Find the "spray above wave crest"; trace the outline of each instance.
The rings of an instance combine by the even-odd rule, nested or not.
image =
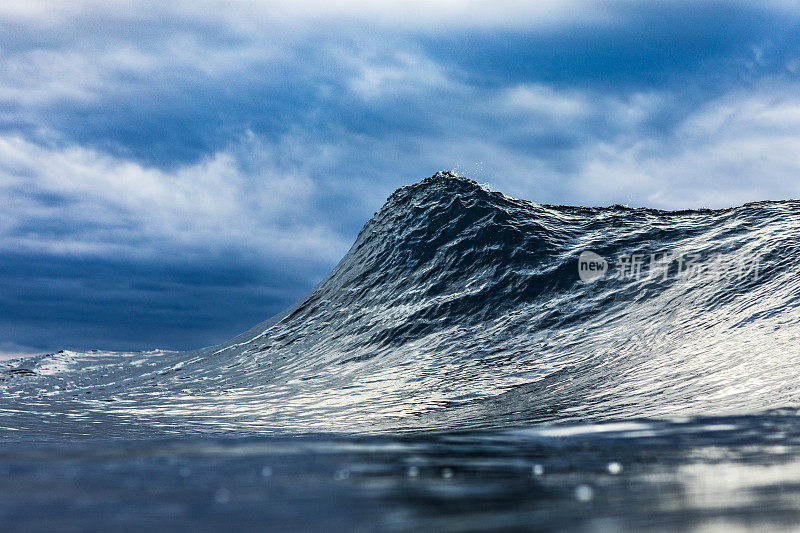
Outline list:
[[[302,431],[453,430],[551,421],[744,413],[797,405],[800,399],[800,277],[797,269],[800,205],[797,201],[757,203],[731,209],[669,212],[621,207],[591,208],[540,205],[507,197],[449,173],[439,173],[417,184],[399,189],[364,227],[350,251],[328,277],[289,311],[258,326],[221,346],[185,353],[85,354],[62,353],[8,364],[1,383],[4,402],[14,402],[15,421],[0,421],[27,433],[58,431],[81,436],[90,427],[121,435],[151,433]],[[579,279],[578,258],[587,249],[610,262],[613,270],[588,283]],[[711,275],[692,275],[696,269],[723,258],[731,269]],[[662,264],[663,271],[640,272],[638,260]],[[48,424],[41,423],[41,409],[47,409]]]

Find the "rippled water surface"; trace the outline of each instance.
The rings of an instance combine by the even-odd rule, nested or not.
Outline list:
[[[463,529],[528,528],[599,531],[625,529],[793,529],[800,521],[800,461],[796,407],[800,406],[800,275],[797,268],[800,202],[761,202],[727,210],[668,212],[623,207],[593,208],[538,205],[486,190],[469,180],[442,173],[394,193],[326,280],[286,312],[220,346],[189,352],[57,353],[3,363],[0,381],[0,520],[14,529],[209,528],[225,525],[259,529],[267,525],[313,529]],[[678,258],[660,275],[636,278],[610,274],[587,284],[578,278],[578,256],[588,249],[613,262],[620,257],[696,257],[701,265],[723,257],[731,265],[758,267],[712,275],[683,275]]]

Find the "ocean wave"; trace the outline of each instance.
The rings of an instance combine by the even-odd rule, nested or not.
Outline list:
[[[800,406],[800,277],[798,273],[799,201],[762,202],[721,210],[660,211],[646,208],[550,206],[514,199],[451,173],[441,172],[414,185],[399,189],[363,228],[352,247],[327,278],[291,308],[222,345],[188,352],[84,353],[64,352],[5,362],[0,366],[1,430],[5,438],[61,436],[153,436],[199,434],[359,433],[500,428],[537,423],[746,414]],[[598,270],[580,272],[582,257],[589,257]]]

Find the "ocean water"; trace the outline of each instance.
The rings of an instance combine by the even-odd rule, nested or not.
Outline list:
[[[450,173],[441,173],[397,191],[364,227],[353,246],[327,278],[291,308],[222,345],[189,352],[58,353],[4,362],[0,368],[0,518],[3,531],[171,530],[180,529],[426,530],[705,531],[800,530],[800,255],[800,201],[762,202],[729,209],[670,212],[616,206],[599,208],[542,205],[508,197]]]

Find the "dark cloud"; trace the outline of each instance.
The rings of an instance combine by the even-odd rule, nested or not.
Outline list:
[[[0,305],[4,310],[0,320],[0,338],[43,351],[63,348],[76,350],[111,349],[121,350],[162,348],[185,349],[212,344],[236,335],[262,319],[281,310],[290,302],[308,290],[308,278],[294,276],[297,266],[271,270],[239,260],[223,261],[219,259],[183,265],[177,257],[167,257],[157,262],[116,261],[112,258],[78,260],[74,259],[5,254],[0,259],[0,274],[4,282],[0,294]]]
[[[616,11],[614,24],[559,27],[544,31],[494,30],[470,30],[423,36],[421,40],[433,57],[463,68],[475,82],[493,86],[505,86],[509,81],[550,83],[562,87],[587,86],[617,91],[683,84],[694,78],[734,81],[745,71],[745,60],[752,59],[753,47],[769,44],[775,52],[796,53],[800,39],[796,20],[782,13],[767,10],[755,5],[733,5],[729,2],[705,2],[698,4],[675,2],[652,2],[645,7],[640,4],[624,4]],[[783,68],[779,63],[771,68]],[[707,91],[718,87],[706,86]]]

